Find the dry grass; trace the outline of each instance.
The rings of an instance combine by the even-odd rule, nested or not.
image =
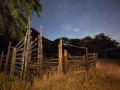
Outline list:
[[[34,81],[33,85],[27,85],[26,89],[33,90],[120,90],[120,64],[116,61],[112,62],[112,60],[109,61],[104,59],[105,60],[99,60],[99,62],[96,69],[91,69],[88,71],[71,71],[64,75],[59,75],[55,72],[44,75],[42,79],[35,78]],[[18,81],[13,81],[11,87],[8,88],[12,88],[11,90],[23,90],[24,88],[24,86]],[[4,86],[5,88],[4,84],[1,86]],[[5,90],[9,90],[10,89],[7,89]]]

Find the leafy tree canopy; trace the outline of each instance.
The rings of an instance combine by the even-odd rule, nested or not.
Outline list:
[[[117,47],[119,44],[116,40],[111,39],[110,37],[105,35],[104,33],[100,33],[100,34],[94,36],[93,38],[89,36],[87,36],[81,39],[70,39],[63,37],[65,38],[62,38],[64,43],[64,41],[70,44],[82,47],[87,47],[89,51],[90,52],[94,52],[101,53],[102,51],[103,50],[107,48]],[[59,39],[56,39],[55,42],[57,40],[59,43]]]
[[[40,0],[1,0],[0,3],[0,34],[2,35],[7,34],[7,36],[9,36],[11,38],[20,38],[22,37],[24,32],[25,32],[26,28],[28,15],[31,15],[34,11],[39,17],[40,15],[41,10],[42,12],[42,7],[40,3]]]

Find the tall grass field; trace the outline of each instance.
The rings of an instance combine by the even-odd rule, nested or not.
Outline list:
[[[70,71],[63,75],[58,75],[56,72],[52,73],[46,73],[41,79],[35,78],[33,83],[26,83],[26,87],[23,82],[20,82],[17,78],[15,79],[14,80],[9,78],[4,72],[2,73],[0,73],[0,90],[120,90],[120,61],[116,60],[108,59],[99,59],[96,65],[96,68],[92,68],[89,70],[88,71],[84,70],[79,70]]]

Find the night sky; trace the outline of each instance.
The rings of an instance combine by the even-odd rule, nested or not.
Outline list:
[[[40,0],[43,8],[43,11],[41,12],[41,16],[40,18],[33,14],[32,19],[32,27],[37,30],[39,31],[40,25],[44,26],[43,27],[43,36],[51,40],[53,40],[60,37],[75,38],[82,38],[89,35],[90,36],[92,37],[100,33],[105,33],[105,35],[109,36],[113,39],[118,40],[116,41],[120,42],[120,0]]]

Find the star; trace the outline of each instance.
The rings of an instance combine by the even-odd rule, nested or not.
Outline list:
[[[58,7],[61,7],[63,5],[59,4]]]

